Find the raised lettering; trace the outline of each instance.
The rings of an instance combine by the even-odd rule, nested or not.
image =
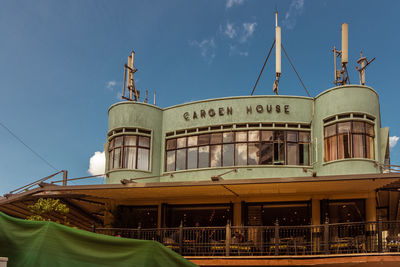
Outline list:
[[[219,116],[223,116],[224,114],[224,108],[220,107],[218,111],[219,111]]]
[[[258,105],[256,106],[256,110],[258,113],[262,113],[263,111],[263,106],[262,105]]]
[[[205,118],[206,116],[206,111],[205,110],[201,110],[200,112],[201,118]]]
[[[281,112],[280,107],[280,105],[276,105],[276,112],[279,113]]]
[[[248,115],[250,113],[251,115],[252,111],[252,107],[251,106],[247,106],[246,109]]]
[[[194,111],[193,115],[193,119],[197,119],[198,117],[196,112]]]
[[[227,115],[232,115],[232,107],[227,107]]]
[[[284,105],[284,110],[286,114],[289,114],[289,105]]]
[[[271,113],[272,111],[272,105],[266,105],[266,109],[268,113]]]
[[[210,117],[214,117],[216,113],[215,113],[214,109],[210,109],[208,112],[208,113]]]
[[[189,113],[187,112],[186,111],[183,115],[184,119],[187,121],[191,120],[189,118]]]

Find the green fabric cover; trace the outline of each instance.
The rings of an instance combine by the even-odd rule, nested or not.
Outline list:
[[[198,266],[157,242],[116,237],[97,234],[82,230],[72,228],[52,222],[40,222],[17,219],[0,212],[0,257],[8,257],[8,267],[18,266],[49,266],[53,267],[110,266]]]

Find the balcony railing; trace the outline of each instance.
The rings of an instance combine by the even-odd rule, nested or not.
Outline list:
[[[92,229],[94,232],[108,235],[147,240],[155,240],[184,256],[270,256],[293,255],[316,255],[387,252],[400,252],[400,221],[379,221],[375,222],[345,223],[299,226],[281,226],[277,223],[273,226],[232,226],[228,224],[226,227],[186,227],[149,229],[103,228]]]

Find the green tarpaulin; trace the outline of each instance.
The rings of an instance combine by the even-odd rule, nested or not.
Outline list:
[[[164,267],[173,266],[197,266],[176,253],[157,242],[115,237],[97,234],[65,226],[51,222],[36,222],[13,218],[0,212],[0,257],[8,257],[8,266],[28,266],[74,267],[115,266],[160,266]]]

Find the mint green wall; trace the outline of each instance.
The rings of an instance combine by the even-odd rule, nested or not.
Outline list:
[[[316,171],[318,176],[324,175],[370,173],[380,172],[374,161],[365,159],[349,159],[326,163],[323,162],[323,119],[340,113],[357,112],[369,114],[375,117],[375,160],[382,163],[381,157],[379,99],[375,91],[369,87],[353,85],[335,87],[324,92],[314,98],[289,96],[254,96],[232,97],[191,102],[163,109],[148,104],[133,102],[123,102],[115,104],[109,108],[109,131],[123,127],[138,127],[152,130],[152,137],[151,168],[149,172],[145,172],[137,170],[115,170],[108,172],[107,183],[119,183],[121,179],[156,176],[142,181],[144,182],[157,181],[165,182],[176,181],[210,180],[212,175],[220,174],[232,169],[232,167],[225,167],[178,171],[170,173],[164,173],[165,141],[165,134],[172,131],[191,128],[238,123],[308,123],[312,125],[311,131],[312,137],[312,164],[305,173],[303,166],[244,166],[238,167],[238,172],[224,175],[224,179],[268,178],[310,176],[312,171]],[[263,112],[259,113],[255,110],[257,105],[263,105]],[[266,105],[273,105],[273,110],[269,114],[266,110]],[[215,116],[211,117],[208,112],[211,108],[216,112]],[[201,118],[201,110],[205,110],[207,114],[205,118]],[[227,107],[232,107],[232,114],[227,114]],[[284,105],[289,105],[288,113],[285,113]],[[252,112],[248,113],[246,108],[252,106]],[[223,108],[223,115],[219,115],[219,108]],[[276,105],[280,105],[281,111],[276,111]],[[186,111],[189,116],[186,120],[184,116]],[[198,119],[193,118],[195,111]]]
[[[374,173],[379,172],[379,168],[375,165],[373,161],[365,159],[349,159],[326,163],[323,162],[324,149],[323,138],[323,119],[330,117],[330,116],[342,113],[357,112],[369,114],[376,118],[375,123],[375,160],[381,162],[379,150],[380,144],[380,121],[379,98],[376,92],[370,87],[354,85],[347,85],[333,88],[323,92],[315,98],[315,110],[312,129],[314,146],[318,147],[317,155],[317,159],[313,167],[317,175],[321,175]]]

